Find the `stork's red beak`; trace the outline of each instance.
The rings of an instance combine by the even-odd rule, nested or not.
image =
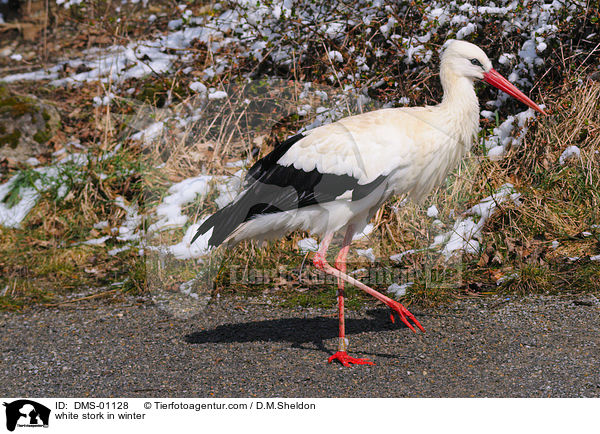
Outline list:
[[[541,108],[525,95],[520,91],[511,83],[500,74],[496,70],[492,68],[488,72],[484,74],[484,80],[490,84],[519,100],[540,113],[546,115],[546,114]]]

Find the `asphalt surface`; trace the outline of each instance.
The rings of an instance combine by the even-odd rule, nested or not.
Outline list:
[[[84,303],[30,311],[24,314],[0,312],[0,396],[94,397],[472,397],[600,397],[600,303],[593,295],[575,297],[511,299],[501,298],[470,299],[433,310],[415,307],[411,309],[428,332],[414,334],[405,327],[390,322],[387,310],[379,305],[363,311],[348,312],[347,327],[351,355],[371,358],[377,365],[345,368],[325,361],[336,349],[337,322],[335,309],[281,309],[266,300],[226,299],[211,303],[194,316],[177,318],[150,302],[141,303],[131,300],[113,305]]]

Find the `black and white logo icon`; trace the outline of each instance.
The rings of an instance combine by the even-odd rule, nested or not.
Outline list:
[[[23,400],[17,400],[10,403],[4,403],[6,414],[6,426],[9,431],[14,431],[16,427],[48,427],[49,419],[51,410],[43,405],[31,400],[21,399]]]

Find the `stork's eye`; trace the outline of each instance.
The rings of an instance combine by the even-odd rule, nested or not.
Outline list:
[[[470,61],[473,65],[481,67],[483,67],[483,66],[479,60],[475,58],[471,59],[470,60]]]

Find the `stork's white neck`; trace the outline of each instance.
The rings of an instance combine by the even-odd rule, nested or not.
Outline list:
[[[476,96],[472,79],[456,74],[447,65],[442,65],[440,72],[440,77],[444,93],[442,102],[438,106],[447,118],[453,123],[453,127],[459,135],[464,145],[470,147],[473,137],[477,132],[479,120],[479,104]]]
[[[442,102],[440,105],[445,107],[453,112],[463,116],[474,111],[478,112],[479,106],[477,97],[474,90],[473,80],[466,77],[457,75],[448,68],[443,67],[440,72],[440,77],[444,93]]]

